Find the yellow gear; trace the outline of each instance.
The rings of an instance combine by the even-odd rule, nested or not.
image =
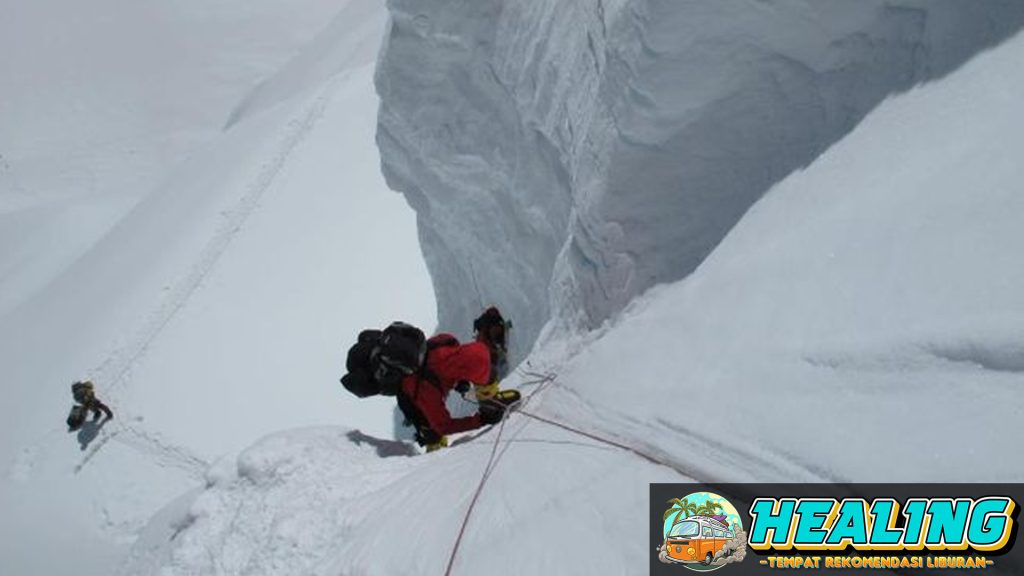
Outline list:
[[[520,399],[520,393],[516,390],[510,389],[498,391],[494,396],[497,400],[502,401],[507,404],[516,401]]]
[[[439,441],[431,444],[426,444],[426,452],[429,453],[440,449],[448,446],[448,440],[446,436],[442,436]]]
[[[499,392],[499,388],[498,381],[495,379],[489,384],[481,386],[477,386],[475,390],[477,401],[494,398]]]

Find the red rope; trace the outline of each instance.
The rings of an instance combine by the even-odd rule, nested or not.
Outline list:
[[[668,468],[684,476],[689,476],[686,472],[668,463],[651,456],[635,448],[604,438],[595,435],[549,419],[521,410],[517,410],[517,412],[527,417],[562,429],[567,431],[593,440],[608,445],[630,452],[654,464]]]
[[[497,452],[504,429],[508,414],[513,411],[530,418],[587,438],[631,453],[653,464],[668,468],[684,476],[690,476],[686,472],[666,462],[660,460],[637,449],[555,421],[523,410],[527,403],[539,392],[554,380],[554,374],[543,375],[528,373],[526,375],[537,376],[538,380],[529,383],[539,383],[538,388],[521,401],[515,409],[506,411],[500,423],[498,432],[482,476],[465,514],[447,564],[445,576],[451,576],[455,560],[467,527],[477,502],[488,479],[497,462],[504,453]]]
[[[503,416],[499,426],[498,432],[482,476],[465,514],[458,534],[453,546],[444,576],[450,576],[467,526],[480,495],[498,459],[497,451],[508,415],[511,410],[507,410]],[[537,389],[520,402],[519,406],[524,406],[532,397],[554,379],[554,375],[541,375],[539,380],[525,383],[529,384],[540,383]]]
[[[532,396],[552,380],[553,378],[543,382],[541,386],[522,401],[519,408],[514,411],[527,417],[587,438],[634,454],[651,463],[668,468],[684,476],[689,476],[686,472],[670,464],[653,457],[635,448],[584,431],[523,410],[522,408]],[[482,476],[465,514],[447,564],[445,576],[450,576],[466,529],[480,495],[498,459],[497,451],[509,412],[506,412],[500,423],[498,432]]]
[[[451,575],[455,560],[469,520],[485,484],[489,478],[495,462],[497,450],[505,425],[506,417],[503,417],[499,426],[498,435],[494,443],[486,466],[483,474],[465,514],[459,532],[452,549],[445,573],[445,576]]]

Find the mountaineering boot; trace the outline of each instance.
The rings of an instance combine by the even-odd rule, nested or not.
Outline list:
[[[483,386],[476,386],[475,391],[477,401],[480,401],[493,398],[499,393],[499,389],[497,380],[493,380],[491,383]]]
[[[503,404],[507,408],[511,408],[521,400],[521,395],[519,391],[514,389],[508,389],[504,390],[499,390],[489,399]]]
[[[506,417],[508,412],[514,409],[520,401],[521,395],[517,390],[510,389],[498,391],[493,397],[480,401],[478,405],[480,419],[483,424],[488,425],[492,425],[500,423]]]
[[[446,436],[441,436],[437,442],[428,444],[426,446],[426,452],[430,453],[440,449],[448,446],[448,440]]]

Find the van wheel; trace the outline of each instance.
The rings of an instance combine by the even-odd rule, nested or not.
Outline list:
[[[708,552],[703,563],[706,566],[710,566],[712,562],[713,558],[712,553]]]

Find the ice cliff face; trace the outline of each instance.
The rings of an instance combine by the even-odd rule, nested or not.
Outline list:
[[[751,205],[784,176],[803,167],[848,132],[886,96],[943,75],[1022,27],[1024,4],[1011,0],[989,0],[982,11],[974,4],[954,0],[844,1],[520,0],[388,0],[392,22],[379,63],[376,85],[382,99],[377,136],[389,185],[403,192],[418,214],[419,233],[438,296],[440,327],[465,332],[482,305],[498,302],[517,322],[516,345],[521,356],[551,318],[551,327],[586,328],[596,326],[650,286],[682,278],[695,269]]]

